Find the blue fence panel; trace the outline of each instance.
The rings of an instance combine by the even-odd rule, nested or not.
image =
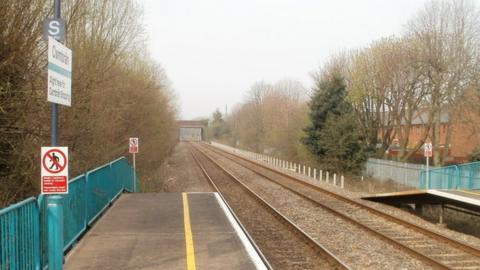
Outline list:
[[[90,225],[102,212],[110,203],[110,197],[109,181],[113,178],[111,172],[110,166],[111,165],[107,164],[86,173],[87,183],[87,187],[86,191],[87,197],[87,224]]]
[[[429,170],[429,178],[428,189],[455,189],[458,185],[458,180],[457,178],[458,170],[457,166],[452,166],[444,167],[440,168],[436,168]],[[420,175],[420,188],[426,188],[426,172],[422,171]]]
[[[460,165],[446,166],[448,167],[435,168],[429,171],[429,179],[430,179],[428,188],[433,189],[480,189],[480,162],[474,162]],[[420,175],[420,188],[425,188],[425,170]]]
[[[77,177],[69,181],[69,194],[63,195],[64,237],[64,251],[70,248],[91,223],[108,207],[110,203],[124,191],[134,192],[133,178],[134,170],[128,163],[126,158],[122,157],[108,164],[102,166]],[[27,269],[45,269],[48,264],[48,235],[46,215],[47,211],[46,199],[45,195],[39,195],[38,199],[30,198],[19,203],[0,210],[0,270]]]
[[[125,157],[122,157],[110,163],[110,166],[112,174],[112,180],[113,178],[112,185],[113,189],[111,190],[113,191],[112,195],[112,200],[113,200],[118,196],[125,190],[126,190],[126,185],[133,180],[132,179],[131,177],[128,177],[129,173],[129,170],[133,170],[132,169]],[[129,190],[127,190],[131,192],[133,191]]]
[[[63,196],[64,222],[64,250],[68,249],[76,240],[87,228],[86,209],[87,202],[86,193],[86,178],[84,174],[73,179],[69,183],[69,193]]]
[[[0,210],[0,270],[21,269],[40,269],[40,239],[39,230],[40,232],[39,210],[36,199],[32,197],[21,202]]]
[[[133,179],[134,170],[133,169],[129,164],[126,158],[124,157],[123,157],[116,160],[111,163],[112,169],[114,173],[114,177],[119,180],[127,191],[132,192],[134,192],[134,187],[132,179]],[[137,191],[138,189],[138,178],[137,180]]]
[[[470,163],[458,165],[459,171],[459,179],[461,188],[466,189],[480,189],[480,162],[472,162],[474,163]]]
[[[42,266],[46,266],[48,263],[48,231],[46,215],[47,211],[46,197],[42,194],[38,197],[37,201],[40,213],[40,243],[41,245],[40,250],[41,258],[40,256]]]

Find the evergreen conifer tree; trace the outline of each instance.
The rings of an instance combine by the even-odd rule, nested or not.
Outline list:
[[[349,171],[359,169],[362,163],[366,158],[366,150],[361,141],[352,107],[346,100],[346,85],[344,80],[340,75],[323,76],[317,79],[313,95],[309,104],[310,110],[310,124],[304,129],[305,135],[302,141],[313,154],[323,163],[326,168],[344,171]]]

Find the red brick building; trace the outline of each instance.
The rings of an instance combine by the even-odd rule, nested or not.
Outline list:
[[[444,163],[456,163],[470,160],[471,156],[476,150],[480,149],[480,117],[479,113],[465,112],[458,115],[451,115],[443,112],[440,118],[441,122],[440,131],[440,144],[434,149],[434,153],[447,151],[446,157]],[[419,113],[414,117],[409,134],[409,139],[407,148],[410,152],[418,143],[424,139],[429,122],[427,113]],[[399,137],[394,135],[392,139],[391,155],[396,155],[395,146],[398,145]],[[431,141],[432,135],[431,128],[426,141]],[[424,155],[421,148],[416,154],[417,157]],[[451,139],[447,139],[449,135]]]

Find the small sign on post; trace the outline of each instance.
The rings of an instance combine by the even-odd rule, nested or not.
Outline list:
[[[139,149],[139,145],[138,142],[139,144],[138,138],[130,138],[129,141],[129,153],[133,154],[138,153]]]
[[[43,21],[43,38],[48,41],[48,37],[52,37],[59,41],[65,41],[65,22],[61,19],[54,19],[50,18]]]
[[[133,160],[134,178],[134,192],[136,192],[136,165],[135,154],[139,152],[139,139],[137,138],[130,138],[129,141],[129,153],[133,154]]]
[[[68,147],[41,147],[41,194],[68,194]]]
[[[433,148],[432,143],[425,143],[424,146],[424,156],[428,158],[428,157],[432,157],[433,155]]]
[[[429,189],[429,158],[433,156],[433,148],[432,143],[425,143],[424,146],[424,156],[426,157],[426,161],[425,180],[425,185],[426,189]]]

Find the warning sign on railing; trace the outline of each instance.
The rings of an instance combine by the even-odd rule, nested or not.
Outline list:
[[[68,147],[41,147],[41,194],[64,194],[68,193]]]

